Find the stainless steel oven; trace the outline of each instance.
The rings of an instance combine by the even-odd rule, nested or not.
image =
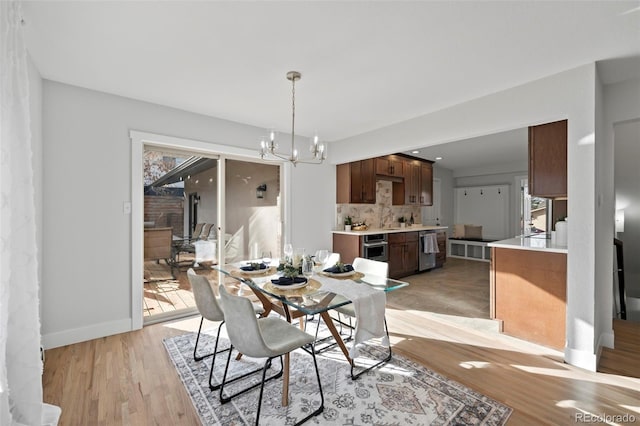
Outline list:
[[[362,241],[361,248],[362,246],[361,257],[368,259],[387,262],[388,260],[388,248],[387,233],[382,233],[380,234],[371,234],[362,236]]]

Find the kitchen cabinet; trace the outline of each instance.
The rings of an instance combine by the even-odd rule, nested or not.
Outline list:
[[[397,177],[402,178],[404,175],[404,161],[402,158],[395,155],[389,155],[384,157],[379,157],[375,159],[376,173],[379,176]]]
[[[440,251],[436,255],[436,267],[442,267],[446,261],[447,251],[447,236],[445,231],[438,231],[436,235],[438,250]]]
[[[420,181],[420,197],[419,201],[420,205],[425,206],[429,206],[433,205],[433,171],[432,164],[427,162],[421,162],[420,167],[421,174]]]
[[[351,203],[370,204],[374,204],[376,200],[376,187],[375,164],[374,158],[348,163],[337,165],[336,202],[340,204]]]
[[[567,119],[541,125],[529,127],[529,170],[528,179],[529,191],[531,195],[546,198],[567,197]]]
[[[420,191],[421,187],[421,165],[419,161],[410,160],[410,161],[405,162],[405,174],[404,178],[405,182],[405,205],[414,205],[419,204]]]
[[[388,237],[389,261],[389,276],[392,278],[399,278],[413,274],[418,270],[418,261],[419,239],[418,232],[402,232],[398,233],[391,233]]]

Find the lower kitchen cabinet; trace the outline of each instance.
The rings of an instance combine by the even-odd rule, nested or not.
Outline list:
[[[389,261],[389,276],[392,278],[399,278],[413,274],[418,270],[419,232],[403,232],[401,233],[391,233],[388,237]]]
[[[436,255],[436,267],[442,267],[446,261],[447,251],[447,236],[445,231],[437,231],[437,243],[439,252]]]

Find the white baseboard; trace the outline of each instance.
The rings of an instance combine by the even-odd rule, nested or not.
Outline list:
[[[565,362],[571,365],[591,371],[595,372],[597,367],[597,359],[596,354],[590,352],[573,349],[565,347],[564,354],[565,352],[564,358]]]
[[[615,338],[613,330],[611,330],[600,334],[596,348],[597,348],[596,359],[596,367],[599,363],[599,360],[602,352],[602,348],[605,347],[612,349],[614,348],[614,344]]]
[[[52,333],[42,335],[42,345],[44,349],[49,349],[90,340],[111,335],[127,332],[132,330],[132,323],[131,319],[119,320],[92,325],[87,327],[79,328]]]

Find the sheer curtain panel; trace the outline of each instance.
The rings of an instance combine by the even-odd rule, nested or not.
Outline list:
[[[27,55],[22,35],[22,19],[20,1],[0,1],[0,425],[39,425],[43,423],[42,382],[42,366],[40,351],[39,284],[37,280],[37,258],[35,212],[29,106]]]

